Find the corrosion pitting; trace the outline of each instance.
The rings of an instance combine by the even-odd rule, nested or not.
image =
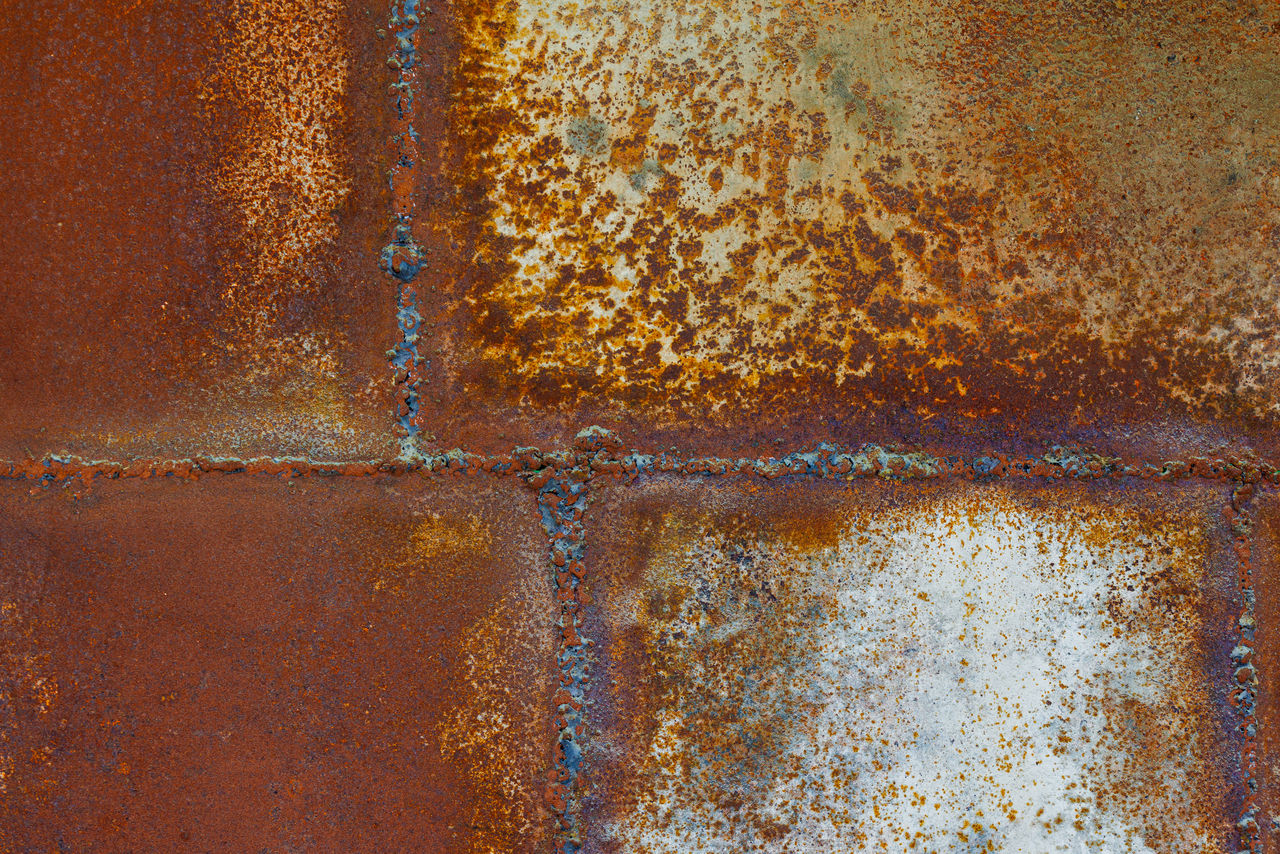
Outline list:
[[[1098,485],[1003,484],[955,489],[932,481],[909,485],[875,482],[850,492],[837,485],[715,488],[711,480],[657,477],[636,490],[617,490],[593,515],[591,595],[601,614],[591,627],[611,663],[592,683],[593,741],[610,761],[595,765],[590,831],[594,851],[667,852],[962,850],[992,852],[1063,850],[1162,852],[1225,850],[1235,817],[1225,781],[1236,759],[1230,712],[1219,703],[1226,680],[1219,659],[1231,648],[1226,612],[1238,599],[1233,577],[1218,570],[1213,534],[1220,499],[1210,487],[1194,487],[1185,501],[1165,487],[1162,507]]]
[[[288,407],[273,406],[268,419],[272,429],[302,434],[310,427],[335,447],[355,449],[352,412],[335,403],[345,382],[343,354],[352,342],[341,328],[296,328],[299,305],[325,298],[334,266],[324,260],[342,237],[340,216],[353,192],[353,152],[346,136],[352,55],[344,30],[346,7],[340,0],[265,0],[232,6],[219,41],[223,51],[200,96],[206,122],[231,128],[211,177],[215,194],[234,222],[235,251],[213,253],[220,260],[221,297],[228,320],[221,341],[201,359],[228,362],[234,370],[210,396],[261,405],[265,386],[289,401]],[[102,436],[110,444],[128,444],[130,435]],[[292,425],[300,412],[311,417]]]
[[[452,234],[470,236],[457,283],[440,307],[453,320],[445,378],[459,389],[535,413],[574,409],[733,422],[795,410],[863,423],[885,408],[977,418],[1171,415],[1275,420],[1278,232],[1273,190],[1280,179],[1280,111],[1274,102],[1276,9],[1262,6],[1243,16],[1232,3],[1183,4],[843,2],[574,3],[557,0],[470,1],[456,7],[459,44],[450,131],[441,143],[453,159]]]

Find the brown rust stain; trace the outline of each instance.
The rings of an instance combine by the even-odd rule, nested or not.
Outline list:
[[[553,585],[543,568],[546,541],[523,486],[511,481],[461,489],[444,479],[425,486],[360,478],[299,482],[250,477],[188,484],[171,479],[99,484],[78,498],[8,485],[0,495],[0,664],[0,846],[7,850],[42,849],[52,844],[72,850],[276,850],[425,850],[485,854],[546,850],[552,822],[541,796],[554,742],[551,698],[557,682]]]
[[[473,0],[453,9],[457,54],[444,148],[454,195],[437,194],[441,227],[460,259],[461,277],[440,303],[439,378],[483,399],[547,410],[640,411],[651,417],[722,417],[805,405],[817,414],[857,418],[891,403],[912,411],[981,417],[1090,413],[1271,418],[1275,412],[1277,214],[1274,199],[1280,176],[1280,113],[1275,104],[1278,13],[1269,4],[1068,2],[704,2],[695,4]]]
[[[7,235],[0,292],[0,379],[6,395],[0,453],[12,459],[59,450],[118,457],[181,453],[281,453],[353,457],[387,454],[392,445],[388,409],[394,408],[384,350],[395,339],[394,288],[376,268],[389,208],[385,174],[391,103],[384,81],[387,43],[376,35],[389,13],[385,3],[278,0],[173,6],[163,4],[18,0],[5,18],[3,68],[15,80],[3,97],[7,122],[0,135],[11,157],[2,215]]]
[[[1258,812],[1252,817],[1260,834],[1261,850],[1269,850],[1280,843],[1280,700],[1280,695],[1275,678],[1280,636],[1280,496],[1271,488],[1254,497],[1252,520],[1247,519],[1239,532],[1247,538],[1242,558],[1249,563],[1257,602],[1256,620],[1248,627],[1257,639],[1240,644],[1249,647],[1248,655],[1237,656],[1241,665],[1248,667],[1249,686],[1256,691],[1257,754],[1255,758],[1258,783]]]
[[[1217,493],[1165,494],[1164,506],[1101,490],[988,487],[898,489],[867,484],[859,495],[834,489],[771,487],[761,494],[658,482],[631,498],[611,498],[595,516],[592,598],[601,604],[591,631],[603,648],[592,722],[592,755],[609,758],[588,765],[590,851],[1019,851],[1032,850],[1221,851],[1234,843],[1236,755],[1224,702],[1235,578],[1218,570]]]

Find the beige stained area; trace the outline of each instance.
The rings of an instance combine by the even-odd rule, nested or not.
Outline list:
[[[592,394],[628,395],[656,408],[689,397],[717,409],[796,375],[838,389],[883,385],[895,373],[928,399],[963,401],[975,382],[1047,387],[1062,372],[1125,375],[1144,392],[1204,408],[1229,399],[1256,413],[1275,410],[1280,245],[1275,200],[1280,184],[1277,11],[1264,5],[1094,2],[873,2],[525,0],[467,5],[459,14],[463,43],[454,144],[485,197],[487,216],[471,260],[489,273],[466,294],[488,361],[516,397],[561,400]]]
[[[995,487],[967,496],[944,495],[875,510],[855,506],[787,533],[753,531],[752,518],[674,508],[651,517],[637,537],[653,544],[636,579],[608,597],[605,617],[620,660],[638,660],[643,698],[618,711],[629,738],[604,737],[608,744],[632,743],[633,791],[611,793],[618,812],[596,832],[632,854],[768,851],[1203,852],[1223,850],[1229,825],[1221,817],[1215,696],[1204,675],[1206,522],[1183,512],[1029,500]]]

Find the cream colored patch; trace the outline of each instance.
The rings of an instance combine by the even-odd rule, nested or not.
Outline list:
[[[838,545],[804,550],[780,541],[727,539],[712,528],[686,533],[687,521],[675,521],[642,586],[610,609],[618,631],[641,630],[660,685],[656,729],[643,759],[636,807],[606,830],[631,853],[744,851],[1215,852],[1225,844],[1213,810],[1214,699],[1203,677],[1200,618],[1204,531],[1198,520],[1112,509],[1033,508],[994,488],[972,499],[945,499],[883,514],[853,511]]]
[[[859,263],[808,245],[807,223],[853,228],[842,193],[864,207],[877,238],[888,237],[907,220],[879,211],[860,178],[899,140],[927,146],[943,111],[939,89],[911,58],[923,59],[904,25],[851,0],[800,5],[783,1],[726,0],[688,4],[528,0],[514,5],[513,33],[495,52],[499,105],[520,116],[527,132],[503,135],[487,156],[497,177],[493,195],[496,232],[529,240],[516,257],[518,271],[487,297],[508,305],[519,320],[545,311],[539,302],[562,288],[556,278],[566,266],[585,273],[606,264],[609,280],[605,288],[571,285],[572,303],[602,329],[628,318],[609,342],[615,348],[661,344],[661,361],[746,377],[757,370],[843,370],[786,343],[830,318],[832,264]],[[657,275],[658,288],[689,286],[689,306],[676,317],[654,313],[640,280]],[[932,303],[957,323],[969,324],[926,279],[906,268],[902,293]],[[729,323],[705,310],[709,290],[728,291],[736,310]],[[662,245],[647,253],[655,214],[688,251]],[[842,305],[841,327],[876,331],[859,304]],[[562,141],[563,151],[551,159],[529,154],[532,145],[545,137]],[[671,351],[674,335],[692,329],[693,343]],[[549,353],[545,366],[575,359],[572,351]],[[593,353],[581,353],[597,373],[611,369]],[[472,42],[487,42],[483,21],[477,23]],[[744,270],[734,256],[746,247],[751,257]],[[760,349],[784,349],[775,359],[761,358]],[[740,327],[748,331],[747,343],[731,340]],[[895,331],[924,344],[915,332]],[[874,262],[861,258],[866,273]]]

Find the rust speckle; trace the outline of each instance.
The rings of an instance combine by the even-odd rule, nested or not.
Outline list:
[[[1028,850],[1207,851],[1233,845],[1241,795],[1233,710],[1226,703],[1228,652],[1236,642],[1233,607],[1241,599],[1218,525],[1219,490],[1164,491],[1158,507],[1143,493],[1039,485],[899,488],[866,483],[854,491],[780,485],[753,492],[658,479],[629,495],[613,491],[592,514],[596,617],[589,628],[602,648],[590,745],[603,760],[589,764],[591,837],[587,850],[634,852]],[[810,519],[829,520],[811,534]]]
[[[1263,38],[1277,23],[1269,6],[1241,16],[1230,3],[1133,7],[1077,2],[819,3],[587,4],[515,0],[465,3],[455,10],[454,100],[440,145],[455,194],[435,202],[461,276],[440,301],[438,380],[465,396],[529,413],[697,420],[706,414],[747,429],[799,407],[852,425],[872,423],[884,407],[998,422],[1066,416],[1236,418],[1271,423],[1275,413],[1276,189],[1280,116],[1271,97],[1279,57]],[[460,419],[450,430],[473,436]]]
[[[395,445],[386,411],[394,406],[385,350],[396,339],[394,287],[376,270],[389,204],[385,175],[390,122],[385,76],[386,43],[375,36],[388,14],[387,3],[260,1],[229,4],[21,0],[9,8],[2,61],[6,79],[0,145],[11,154],[3,197],[5,284],[0,290],[1,455],[18,458],[60,451],[118,458],[167,454],[280,454],[352,457],[384,455]]]

